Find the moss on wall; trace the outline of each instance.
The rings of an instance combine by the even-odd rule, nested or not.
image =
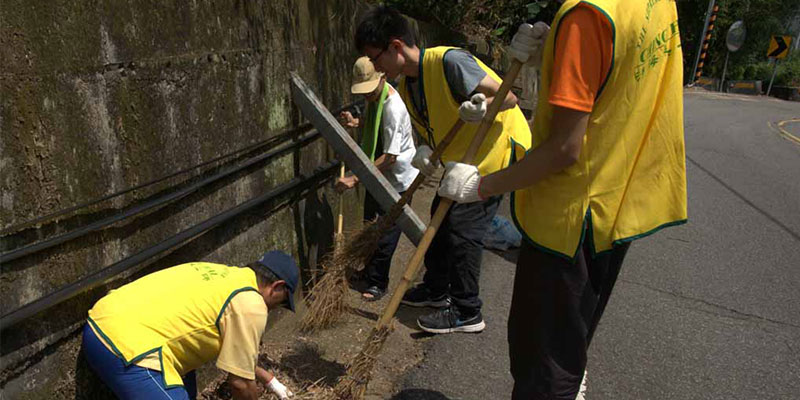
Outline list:
[[[358,13],[366,6],[357,0],[210,1],[206,0],[118,1],[46,1],[6,0],[0,13],[0,229],[138,185],[270,138],[291,139],[288,131],[303,122],[289,92],[289,71],[296,70],[331,110],[349,102],[350,68],[357,55],[351,43]],[[331,207],[339,198],[328,189],[298,193],[226,223],[153,260],[144,270],[83,294],[3,333],[0,387],[9,398],[107,398],[109,394],[88,371],[79,354],[79,330],[88,309],[107,290],[151,271],[196,259],[242,265],[268,249],[281,249],[295,255],[304,265],[313,260],[308,251],[322,252],[329,245],[333,219]],[[0,313],[7,312],[129,256],[302,174],[309,174],[330,158],[327,145],[321,140],[265,162],[172,203],[53,248],[2,265],[0,287],[4,295]],[[0,251],[6,251],[81,227],[191,183],[235,162],[234,158],[126,194],[66,216],[0,236]]]

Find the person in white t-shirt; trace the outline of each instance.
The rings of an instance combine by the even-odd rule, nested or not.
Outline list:
[[[376,72],[372,63],[368,57],[361,57],[355,62],[353,82],[351,93],[355,95],[364,95],[367,101],[367,107],[361,118],[355,118],[346,110],[339,115],[344,126],[352,128],[361,127],[361,148],[374,163],[376,168],[381,171],[396,191],[402,195],[416,178],[419,171],[410,164],[416,152],[412,136],[412,130],[410,118],[404,102],[394,88],[388,83],[383,75]],[[383,296],[388,286],[391,260],[401,234],[400,228],[395,224],[379,239],[378,248],[365,266],[366,287],[362,293],[364,300],[375,301]],[[364,207],[364,220],[371,220],[384,213],[377,201],[367,192]],[[354,175],[350,174],[337,180],[336,189],[341,192],[357,186],[358,178]]]

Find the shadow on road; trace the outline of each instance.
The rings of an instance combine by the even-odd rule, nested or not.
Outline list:
[[[394,396],[390,400],[449,400],[449,398],[438,391],[434,391],[425,389],[405,389]]]
[[[296,382],[306,385],[312,384],[317,385],[331,387],[335,385],[338,378],[342,376],[346,373],[346,369],[345,365],[332,361],[325,360],[321,355],[321,351],[318,345],[311,343],[298,343],[290,352],[282,357],[279,364],[282,370],[287,371],[289,376]]]
[[[493,249],[488,249],[484,249],[493,253],[511,263],[512,265],[516,265],[519,254],[519,248],[515,248],[504,251],[497,250]]]

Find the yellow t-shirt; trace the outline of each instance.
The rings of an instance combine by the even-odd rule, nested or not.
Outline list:
[[[256,291],[242,291],[234,296],[228,304],[221,317],[219,325],[222,343],[216,366],[220,369],[246,379],[254,380],[261,338],[265,330],[267,321],[268,311],[262,296]],[[158,353],[154,352],[135,363],[135,365],[157,371],[161,371],[161,367]],[[113,353],[111,346],[99,335],[92,324],[89,325],[99,340]]]

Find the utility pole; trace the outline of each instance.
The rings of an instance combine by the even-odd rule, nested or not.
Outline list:
[[[777,69],[778,65],[778,59],[776,58],[771,58],[774,64],[773,68],[773,72],[770,81],[767,92],[766,91],[766,96],[769,96],[772,88]]]
[[[700,61],[701,55],[705,53],[704,44],[708,35],[708,28],[711,18],[713,11],[715,0],[710,0],[701,36],[699,41],[698,48],[691,78],[691,85],[697,80],[697,73],[698,65]]]

